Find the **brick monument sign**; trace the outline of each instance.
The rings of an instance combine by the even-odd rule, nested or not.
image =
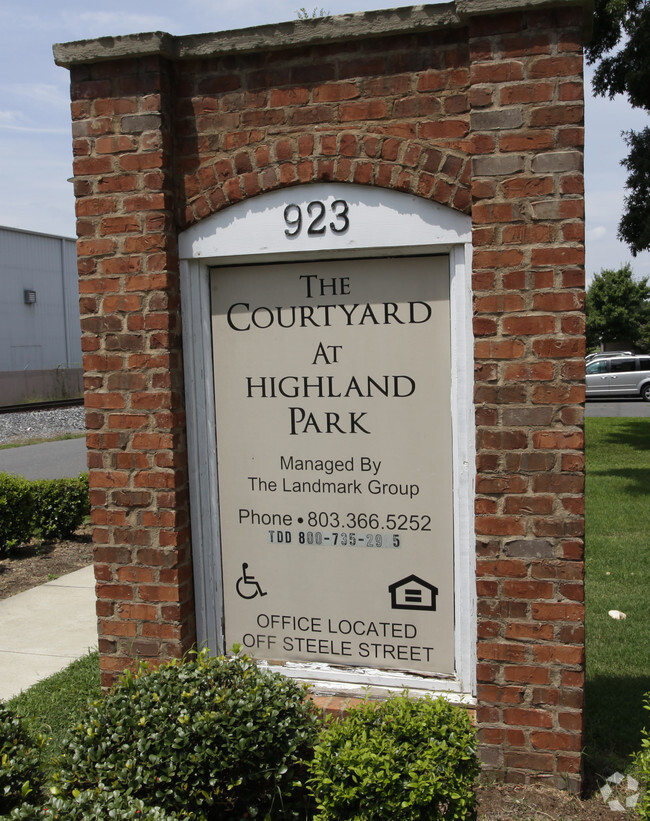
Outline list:
[[[377,698],[406,686],[414,693],[442,693],[476,710],[483,765],[510,782],[580,786],[584,671],[583,545],[584,251],[582,46],[591,11],[576,0],[459,0],[448,3],[285,23],[222,33],[175,37],[158,32],[56,45],[55,62],[70,69],[86,419],[102,681],[105,687],[143,658],[157,664],[203,644],[218,653],[238,644],[274,668],[309,682],[322,703],[369,692]]]

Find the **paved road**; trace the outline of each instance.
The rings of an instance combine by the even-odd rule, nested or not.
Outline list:
[[[650,402],[646,402],[640,399],[627,401],[607,399],[605,400],[592,400],[586,401],[585,413],[587,417],[650,417]]]
[[[75,477],[87,470],[85,438],[81,438],[57,441],[0,450],[0,471],[23,476],[28,479],[45,479]]]

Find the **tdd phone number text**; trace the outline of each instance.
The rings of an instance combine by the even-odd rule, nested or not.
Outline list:
[[[268,541],[272,544],[296,544],[303,545],[384,548],[401,548],[403,538],[401,534],[393,533],[363,533],[312,531],[299,531],[295,533],[289,530],[268,530]]]

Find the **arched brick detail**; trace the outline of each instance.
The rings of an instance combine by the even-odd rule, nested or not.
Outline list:
[[[407,192],[468,213],[470,206],[470,157],[475,153],[470,131],[470,79],[467,29],[460,27],[445,27],[399,38],[389,37],[314,45],[310,47],[185,61],[175,64],[175,153],[178,172],[177,217],[182,229],[244,198],[296,184],[333,181],[372,185]]]
[[[343,182],[369,185],[413,194],[468,214],[471,205],[470,176],[470,159],[466,153],[401,137],[365,134],[359,131],[345,130],[336,132],[314,134],[305,132],[242,145],[230,155],[216,158],[193,174],[184,176],[184,200],[186,204],[181,218],[183,228],[248,197],[294,185],[316,182]]]

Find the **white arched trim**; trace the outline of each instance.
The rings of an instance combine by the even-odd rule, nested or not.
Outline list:
[[[244,261],[250,262],[263,257],[265,262],[273,255],[307,258],[319,257],[326,252],[329,256],[359,254],[375,256],[394,255],[396,251],[411,253],[470,242],[471,223],[470,218],[443,206],[415,196],[384,189],[338,183],[307,185],[271,192],[236,204],[201,221],[184,232],[179,238],[180,256],[184,259],[210,260],[223,264]],[[319,201],[325,204],[328,213],[324,223],[337,219],[330,209],[333,202],[343,199],[349,204],[351,230],[338,234],[330,232],[309,235],[305,227],[293,237],[285,236],[284,208],[290,203],[300,206],[306,221],[309,202]]]

